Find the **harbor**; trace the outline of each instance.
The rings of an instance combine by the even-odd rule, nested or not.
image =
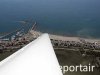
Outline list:
[[[75,52],[77,55],[77,53],[81,55],[82,57],[91,56],[92,56],[94,61],[93,62],[95,61],[96,66],[99,68],[100,68],[100,39],[90,39],[78,37],[71,37],[59,35],[51,34],[49,34],[49,35],[52,45],[53,46],[56,53],[57,54],[64,54],[66,57],[67,52],[72,51],[70,52]],[[35,27],[37,23],[35,21],[33,25],[31,26],[33,27],[30,27],[28,31],[25,33],[22,32],[22,28],[21,30],[14,31],[14,34],[16,31],[16,34],[14,35],[11,36],[10,39],[4,38],[3,36],[3,40],[1,37],[0,42],[0,54],[7,53],[8,51],[9,55],[11,51],[11,53],[15,52],[29,43],[37,38],[41,35],[43,34],[43,33],[37,30],[35,30]],[[9,34],[11,33],[7,34],[7,37]],[[15,35],[16,35],[18,36],[16,37]]]
[[[100,56],[100,42],[98,38],[98,40],[94,39],[87,39],[76,37],[69,37],[57,35],[49,34],[49,36],[51,40],[52,44],[54,48],[55,49],[59,50],[59,49],[63,50],[67,50],[67,49],[75,51],[83,51],[83,53],[92,54],[98,56]],[[44,33],[37,31],[35,31],[32,29],[28,31],[28,33],[18,38],[14,39],[12,37],[12,40],[8,40],[8,41],[3,39],[3,40],[0,41],[0,51],[2,52],[3,51],[7,51],[11,50],[18,49],[24,46],[33,40],[37,38]]]

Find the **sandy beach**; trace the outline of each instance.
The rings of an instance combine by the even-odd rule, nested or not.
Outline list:
[[[58,40],[67,41],[71,41],[82,42],[79,40],[84,40],[84,41],[92,43],[96,43],[100,44],[100,39],[96,39],[88,38],[74,37],[72,37],[60,35],[49,34],[50,39]],[[41,32],[32,30],[29,32],[35,36],[33,37],[37,37],[36,38],[42,34],[44,33]]]

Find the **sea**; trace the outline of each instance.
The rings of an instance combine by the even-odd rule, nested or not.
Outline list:
[[[56,34],[68,36],[75,36],[91,38],[100,38],[100,0],[0,0],[0,33],[1,33],[11,32],[17,29],[22,27],[24,25],[20,23],[17,21],[28,20],[32,19],[37,22],[36,29],[37,30],[43,32]]]

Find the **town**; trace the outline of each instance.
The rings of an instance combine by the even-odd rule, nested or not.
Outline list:
[[[64,52],[68,51],[68,50],[80,52],[80,53],[83,57],[89,55],[94,56],[96,58],[96,62],[95,60],[97,67],[99,67],[100,69],[100,39],[89,39],[78,37],[71,37],[59,35],[49,34],[50,39],[53,47],[54,47],[55,52],[62,52],[60,51]],[[16,32],[17,37],[13,35],[12,35],[10,39],[6,38],[0,39],[0,53],[9,52],[13,52],[14,50],[14,52],[23,47],[40,36],[40,35],[44,34],[42,32],[34,30],[34,29],[36,25],[36,21],[32,26],[27,32],[28,33],[21,33],[23,32],[22,29],[20,30],[15,31],[14,33]]]

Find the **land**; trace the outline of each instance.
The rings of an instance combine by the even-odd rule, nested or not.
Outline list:
[[[100,71],[100,60],[97,60],[97,58],[100,58],[100,39],[90,39],[77,37],[73,37],[63,36],[59,35],[49,34],[50,39],[53,46],[59,62],[61,66],[62,65],[76,65],[83,64],[88,65],[86,64],[90,63],[97,66],[97,67],[93,73],[88,72],[86,73],[75,72],[74,74],[74,72],[72,73],[69,72],[64,75],[68,75],[66,74],[70,75],[81,75],[79,74],[84,75],[84,74],[86,75],[90,75],[88,74],[94,75],[94,74],[98,75],[100,74],[99,69]],[[37,38],[44,33],[40,32],[41,31],[36,31],[32,28],[35,28],[33,27],[26,33],[28,34],[25,34],[22,36],[18,38],[10,40],[2,40],[1,38],[0,43],[0,61],[4,59],[10,55],[15,52],[19,49],[23,47],[32,41]]]

